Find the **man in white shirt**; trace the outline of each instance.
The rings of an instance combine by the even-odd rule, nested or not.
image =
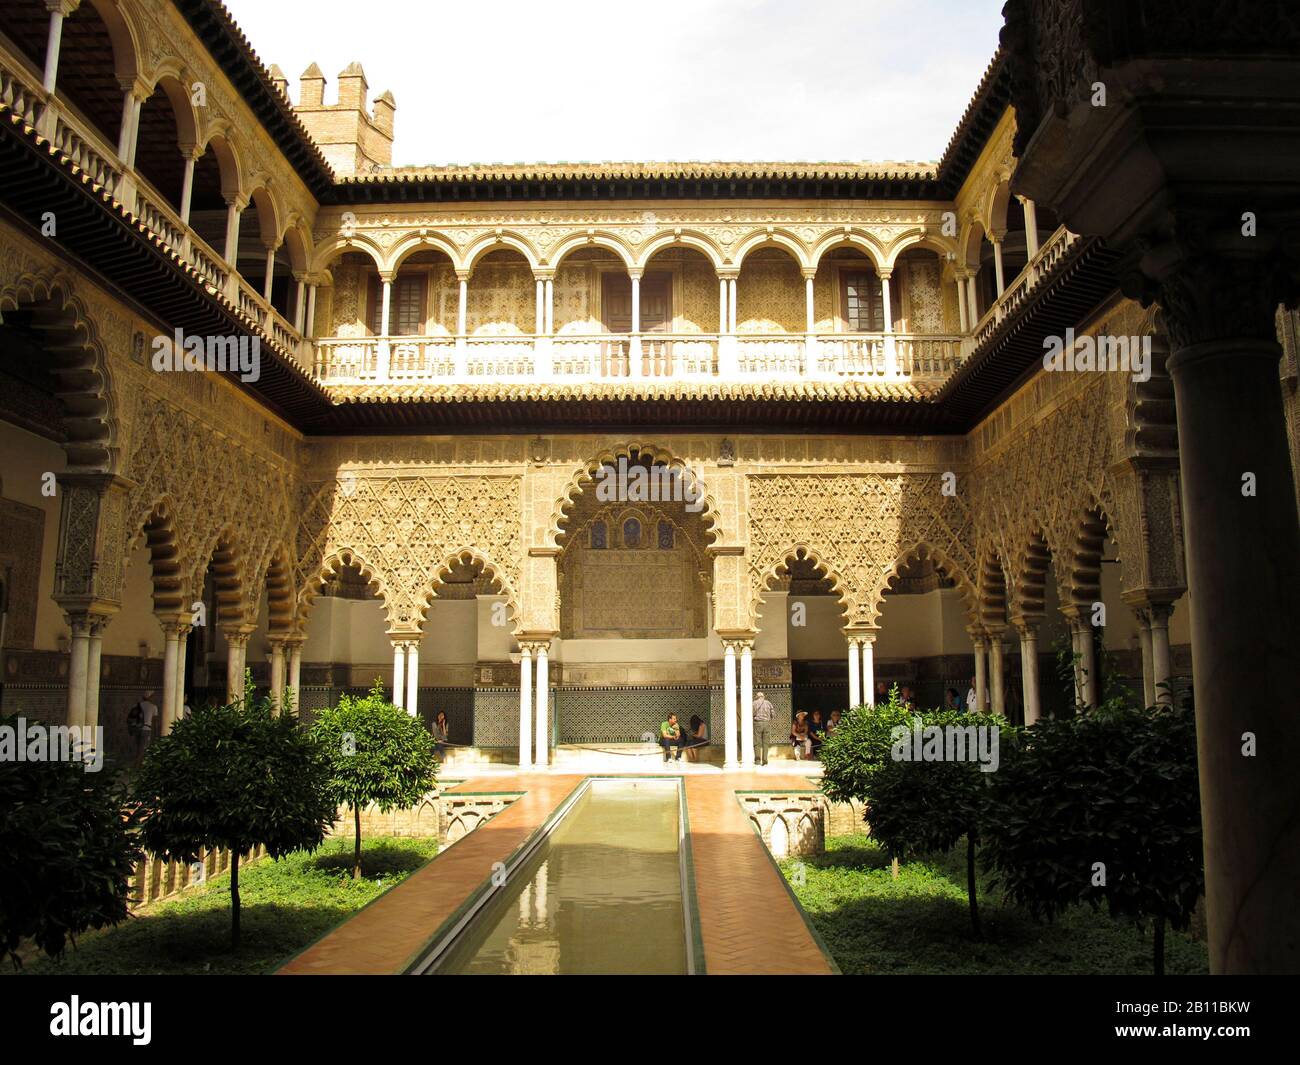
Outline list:
[[[966,712],[976,712],[977,708],[977,701],[975,679],[972,677],[966,698]]]

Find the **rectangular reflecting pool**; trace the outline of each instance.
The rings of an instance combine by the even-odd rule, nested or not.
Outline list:
[[[693,971],[688,879],[683,850],[683,793],[678,779],[592,779],[587,782],[550,830],[448,944],[437,945],[425,972],[437,974],[686,974]]]

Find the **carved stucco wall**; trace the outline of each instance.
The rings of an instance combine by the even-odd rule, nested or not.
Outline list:
[[[972,492],[980,573],[1001,570],[1006,583],[1005,603],[1013,609],[1018,604],[1030,546],[1041,539],[1052,552],[1052,572],[1062,604],[1068,603],[1085,589],[1078,586],[1077,544],[1094,512],[1099,514],[1118,551],[1122,586],[1126,594],[1147,591],[1173,599],[1185,588],[1176,447],[1173,431],[1172,389],[1163,365],[1163,339],[1155,337],[1151,382],[1139,383],[1123,372],[1040,372],[971,432]],[[1153,315],[1129,301],[1118,301],[1078,335],[1151,336],[1156,328]],[[1000,588],[986,594],[1002,599]]]

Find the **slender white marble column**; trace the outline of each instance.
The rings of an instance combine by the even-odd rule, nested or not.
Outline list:
[[[535,282],[535,335],[542,335],[546,333],[545,322],[545,279],[537,278]]]
[[[107,618],[92,618],[89,633],[85,708],[81,723],[92,730],[98,725],[102,659],[102,649],[103,631],[107,624]]]
[[[392,280],[391,276],[384,276],[381,281],[382,285],[381,302],[380,336],[386,339],[389,335],[391,319],[390,315],[391,309],[391,298]]]
[[[394,654],[393,681],[393,705],[400,707],[405,706],[406,646],[405,641],[394,640],[392,645]]]
[[[1038,255],[1039,246],[1035,203],[1027,197],[1021,197],[1019,201],[1023,204],[1025,227],[1026,247],[1028,258],[1031,261]]]
[[[635,378],[643,377],[641,354],[642,350],[640,333],[641,329],[640,312],[640,273],[632,272],[630,276],[631,284],[631,314],[629,350],[629,376]]]
[[[958,302],[960,332],[966,333],[971,327],[967,306],[966,293],[966,286],[963,277],[957,275],[956,282]]]
[[[532,744],[531,740],[532,718],[532,666],[531,649],[529,645],[521,644],[520,663],[519,734],[519,750],[518,763],[521,768],[530,768],[532,764]]]
[[[272,639],[270,643],[270,696],[272,704],[277,715],[282,708],[282,697],[285,680],[285,665],[284,642],[279,639]]]
[[[1004,664],[1003,641],[1000,633],[993,633],[990,637],[989,649],[991,681],[992,707],[993,713],[1005,715]]]
[[[467,330],[467,298],[468,276],[460,276],[458,282],[457,336],[462,338],[466,336]]]
[[[1142,663],[1143,685],[1143,707],[1148,708],[1156,704],[1156,684],[1155,686],[1149,610],[1138,606],[1134,611],[1137,624]]]
[[[307,312],[304,333],[308,339],[313,339],[315,335],[315,313],[317,289],[317,284],[313,283],[308,286]]]
[[[240,221],[243,205],[237,200],[227,201],[227,219],[224,254],[226,262],[233,270],[237,269]]]
[[[554,334],[554,291],[553,278],[547,277],[545,281],[545,333],[549,336]]]
[[[729,279],[728,284],[729,291],[728,295],[729,319],[729,325],[728,332],[732,334],[736,333],[738,328],[737,311],[738,300],[737,291],[737,286],[738,278],[733,277]]]
[[[85,724],[87,697],[91,621],[86,615],[68,617],[71,634],[66,720],[69,726],[80,727]]]
[[[549,729],[549,678],[548,643],[538,643],[536,651],[536,683],[535,752],[534,759],[536,767],[546,767],[549,763],[550,742]]]
[[[413,639],[408,644],[406,658],[407,671],[405,708],[410,716],[418,717],[419,667],[419,639]]]
[[[724,278],[719,278],[719,326],[718,330],[720,336],[729,332],[728,295],[728,281]]]
[[[847,638],[848,650],[849,709],[853,709],[862,704],[860,687],[861,675],[859,652],[859,640],[855,637],[851,636]]]
[[[276,280],[276,249],[279,244],[266,244],[266,279],[261,287],[261,297],[270,304],[270,288]]]
[[[737,751],[737,691],[736,650],[734,642],[726,641],[724,648],[724,768],[734,769],[738,766]]]
[[[976,707],[978,711],[983,712],[988,709],[987,690],[986,659],[987,642],[984,637],[972,635],[972,640],[974,648]]]
[[[176,697],[179,669],[179,627],[176,623],[163,623],[165,640],[162,693],[164,703],[160,709],[161,718],[158,731],[158,735],[167,735],[176,715]]]
[[[875,706],[874,679],[874,636],[863,636],[861,640],[860,648],[862,675],[862,702],[866,705]]]
[[[301,712],[301,665],[302,639],[296,639],[289,642],[288,675],[288,688],[291,706],[294,712]]]
[[[183,717],[183,711],[185,702],[188,646],[188,637],[191,631],[191,625],[182,625],[178,635],[178,645],[175,700],[174,701],[174,714],[168,725],[168,729]]]
[[[1024,725],[1031,725],[1039,719],[1040,713],[1039,673],[1037,655],[1037,635],[1033,623],[1026,621],[1020,627],[1021,646],[1022,692],[1024,712]]]
[[[970,327],[972,331],[978,323],[980,318],[977,295],[976,279],[977,271],[967,275],[967,296],[968,314],[970,322]]]
[[[135,86],[125,90],[118,146],[118,157],[128,167],[133,166],[135,145],[142,102],[136,94]]]
[[[753,686],[752,642],[746,641],[741,644],[740,667],[739,715],[740,733],[740,755],[742,767],[749,769],[754,768]]]
[[[227,703],[234,703],[242,698],[244,690],[243,665],[240,651],[241,641],[246,641],[247,637],[239,633],[223,629],[223,634],[227,643],[226,678],[227,688]]]
[[[1169,636],[1168,630],[1169,618],[1173,608],[1171,604],[1157,603],[1150,607],[1150,627],[1152,654],[1152,665],[1153,683],[1155,687],[1155,702],[1162,705],[1172,705],[1172,693],[1168,685],[1172,675]]]
[[[1082,678],[1084,701],[1085,706],[1093,707],[1097,705],[1098,693],[1095,648],[1092,627],[1086,619],[1080,618],[1080,642]]]
[[[194,172],[195,170],[196,158],[193,152],[186,152],[180,209],[179,213],[182,222],[188,225],[190,221]]]
[[[56,85],[61,41],[61,33],[65,12],[60,5],[50,10],[47,39],[47,48],[44,67],[43,88],[46,93],[53,93]]]
[[[995,239],[991,238],[994,254],[995,279],[997,295],[1001,297],[1005,290],[1005,285],[1003,261],[1002,256],[1002,242],[1001,238]]]
[[[301,335],[304,330],[305,319],[306,281],[304,275],[297,275],[295,279],[296,283],[296,289],[294,319],[294,328]]]

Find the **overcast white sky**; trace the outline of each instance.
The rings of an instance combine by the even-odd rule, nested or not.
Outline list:
[[[314,60],[327,77],[326,102],[334,100],[338,72],[354,59],[364,65],[371,99],[388,88],[397,100],[394,164],[625,160],[937,160],[997,46],[1003,0],[551,0],[314,0],[310,5],[266,0],[225,0],[265,64],[282,67],[296,101],[299,74]]]

